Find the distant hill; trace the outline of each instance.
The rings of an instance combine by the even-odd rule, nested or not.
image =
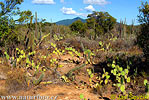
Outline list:
[[[73,19],[67,19],[56,22],[57,25],[66,25],[67,26],[78,20],[81,20],[84,24],[86,21],[86,20],[79,17],[77,17]]]

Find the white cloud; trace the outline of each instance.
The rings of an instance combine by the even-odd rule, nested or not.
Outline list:
[[[84,4],[89,4],[94,5],[92,4],[97,5],[105,5],[109,3],[111,3],[105,0],[83,0]]]
[[[95,11],[94,7],[91,5],[88,6],[84,8],[84,9],[88,11]]]
[[[60,0],[61,3],[64,3],[64,0]]]
[[[54,4],[56,3],[52,0],[32,0],[32,3],[39,4]]]
[[[65,14],[73,14],[71,15],[76,14],[76,11],[71,8],[68,8],[64,7],[60,10]]]
[[[76,11],[71,8],[69,8],[63,7],[61,10],[63,14],[70,15],[85,16],[87,16],[87,14],[81,13],[76,12]]]

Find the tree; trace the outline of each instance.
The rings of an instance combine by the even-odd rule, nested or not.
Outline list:
[[[3,0],[3,3],[1,0],[0,5],[0,46],[4,46],[4,44],[6,44],[8,42],[15,41],[17,40],[17,36],[14,32],[14,30],[13,30],[15,25],[15,21],[14,21],[12,16],[15,15],[16,15],[18,14],[14,11],[13,10],[17,9],[17,10],[20,8],[17,8],[17,5],[21,4],[23,1],[24,0]]]
[[[142,2],[142,4],[139,8],[139,10],[138,21],[142,24],[149,25],[149,5],[147,1],[146,2]]]
[[[13,10],[14,8],[15,10],[16,5],[20,4],[25,0],[4,0],[4,2],[0,2],[1,9],[0,12],[0,17],[7,14]]]
[[[148,56],[149,58],[149,5],[147,1],[146,2],[142,2],[142,4],[139,8],[138,22],[139,21],[141,25],[141,33],[138,37],[138,42],[139,46],[143,48],[143,51],[146,58],[147,59],[149,60]]]
[[[113,17],[107,12],[98,12],[94,11],[93,13],[88,15],[87,17],[88,17],[87,21],[87,25],[90,29],[94,29],[95,33],[94,39],[96,39],[97,35],[99,36],[101,34],[107,33],[108,32],[113,29],[113,28],[116,23],[116,19]]]
[[[19,17],[20,18],[15,21],[17,21],[21,24],[29,22],[32,16],[32,12],[29,10],[25,11],[23,11],[18,13]]]
[[[79,32],[83,37],[86,30],[86,24],[85,24],[80,20],[78,20],[74,22],[70,25],[70,29],[75,32]]]

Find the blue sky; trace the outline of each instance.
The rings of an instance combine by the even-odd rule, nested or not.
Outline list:
[[[125,20],[126,17],[127,24],[131,24],[132,22],[132,20],[136,20],[134,24],[138,24],[137,20],[137,15],[139,14],[138,9],[138,8],[141,4],[141,1],[147,1],[145,0],[24,0],[24,2],[19,6],[21,10],[30,10],[34,13],[37,12],[38,16],[38,18],[44,18],[49,22],[55,22],[64,19],[71,19],[76,17],[80,17],[86,19],[88,14],[92,13],[92,11],[105,11],[109,13],[111,15],[116,18],[118,22],[121,20]]]

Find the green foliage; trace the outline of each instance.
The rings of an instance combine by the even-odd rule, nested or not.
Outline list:
[[[147,98],[149,98],[149,87],[148,80],[146,79],[144,80],[145,90]]]
[[[67,76],[63,75],[62,77],[61,75],[62,80],[67,83],[70,82],[70,81]]]
[[[106,69],[103,69],[104,74],[102,74],[102,79],[106,79],[104,80],[104,84],[107,84],[109,81],[110,77],[109,73],[104,70]],[[101,80],[100,84],[102,84],[103,80]]]
[[[93,62],[91,58],[96,55],[89,49],[86,49],[81,41],[81,46],[83,50],[83,55],[84,53],[85,59],[87,64],[93,64]]]
[[[139,8],[139,10],[138,21],[142,24],[149,24],[149,18],[148,20],[149,14],[149,5],[147,1],[146,2],[142,2],[142,4]]]
[[[111,43],[110,42],[108,43],[104,43],[101,41],[100,40],[99,45],[100,49],[97,49],[97,51],[102,51],[107,52],[111,51],[110,52],[114,49],[110,48],[111,47]],[[110,38],[110,40],[115,41],[117,39],[115,38]]]
[[[149,85],[147,79],[145,79],[144,82],[145,88],[145,92],[148,93],[149,91]]]
[[[11,42],[18,43],[18,40],[17,35],[15,31],[15,19],[14,21],[13,16],[17,15],[17,12],[14,10],[18,10],[20,8],[16,8],[17,5],[22,3],[24,1],[22,0],[5,0],[2,2],[0,2],[0,46],[6,46],[8,44],[13,43]]]
[[[51,45],[54,49],[52,53],[55,54],[60,58],[60,54],[61,55],[66,51],[64,50],[59,49],[55,46],[57,45],[51,42]]]
[[[29,10],[27,11],[18,12],[19,16],[20,16],[18,20],[17,20],[20,24],[27,23],[29,20],[30,22],[31,17],[33,17],[32,14],[33,13]]]
[[[86,30],[86,24],[85,24],[80,20],[78,20],[74,22],[70,25],[70,29],[75,32],[79,32],[83,37]]]
[[[20,4],[25,0],[5,0],[2,2],[0,2],[0,8],[1,6],[0,13],[0,17],[6,14],[7,14],[16,8],[16,5]]]
[[[90,64],[94,62],[91,60],[92,55],[93,56],[95,56],[95,55],[91,50],[87,49],[84,50],[85,59],[88,61],[86,62]]]
[[[83,94],[80,94],[80,99],[83,100],[87,100],[86,97],[85,99]]]
[[[115,60],[114,59],[112,63],[113,64],[107,64],[109,65],[107,66],[112,68],[111,73],[116,77],[117,83],[118,84],[113,84],[116,86],[120,88],[120,90],[124,93],[122,94],[126,94],[125,88],[125,84],[130,82],[130,77],[128,77],[129,69],[130,69],[128,65],[126,69],[125,70],[122,66],[121,68],[118,64],[117,65]]]
[[[105,72],[101,75],[103,76],[99,76],[95,78],[100,82],[98,82],[96,83],[95,88],[98,89],[98,87],[102,87],[103,84],[106,85],[109,83],[110,79],[110,73],[106,72],[105,69],[106,68],[103,68],[103,72]]]
[[[53,36],[55,41],[59,41],[63,39],[63,37],[58,35],[54,34],[54,36]]]
[[[5,55],[7,60],[8,61],[10,57],[7,52],[4,52]]]
[[[82,55],[80,53],[73,48],[71,47],[66,48],[64,49],[67,50],[69,54],[73,57],[74,56],[73,53],[77,56],[80,57]]]
[[[113,17],[107,12],[95,12],[94,10],[93,14],[89,14],[88,17],[87,21],[87,25],[90,29],[94,29],[95,33],[94,39],[97,39],[95,38],[101,34],[107,33],[108,32],[113,29],[113,28],[116,23],[116,19]]]
[[[145,55],[146,59],[149,59],[148,57],[149,57],[148,53],[149,55],[149,5],[147,1],[143,3],[142,1],[142,5],[139,7],[139,11],[138,20],[141,24],[141,33],[138,37],[138,43],[141,48],[143,48],[143,51]]]
[[[25,51],[21,50],[18,48],[16,48],[17,53],[17,57],[15,57],[15,60],[13,56],[12,59],[13,57],[12,61],[12,64],[16,66],[13,67],[24,67],[29,68],[30,67],[34,69],[35,71],[33,75],[33,76],[37,76],[35,75],[39,74],[39,70],[40,72],[39,67],[41,64],[41,62],[35,62],[35,60],[31,60],[30,57],[31,56],[33,56],[36,52],[35,51],[31,52],[30,52],[26,54]],[[38,79],[35,78],[31,79],[29,77],[27,77],[27,82],[30,82],[28,81],[32,80],[34,85],[38,85],[42,80],[45,75],[44,76],[44,71],[42,71],[42,73]],[[5,51],[6,58],[9,60],[9,56]],[[45,56],[42,57],[47,58]]]
[[[145,87],[146,86],[148,82],[147,81],[145,78],[144,83]]]
[[[37,70],[38,70],[40,64],[39,62],[36,66],[35,63],[32,59],[32,62],[29,57],[35,54],[36,52],[35,51],[31,52],[30,51],[27,55],[25,52],[26,51],[21,50],[18,48],[16,48],[18,57],[16,57],[16,66],[18,66],[20,64],[22,67],[22,62],[25,61],[26,65],[26,67],[31,67]],[[15,60],[14,61],[15,63]]]
[[[65,51],[65,50],[58,49],[56,46],[57,45],[51,42],[51,46],[55,49],[52,51],[52,54],[54,54],[59,58],[57,59],[61,58],[61,54],[62,56]],[[58,69],[56,68],[60,68],[64,66],[60,64],[58,64],[58,60],[54,58],[50,60],[50,65],[51,67],[55,67],[55,71]]]
[[[94,78],[94,74],[91,69],[87,69],[87,70],[89,77],[89,81],[91,84],[92,81],[93,76]]]
[[[9,16],[3,16],[5,17],[0,17],[0,46],[6,46],[4,45],[9,44],[13,42],[16,43],[18,42],[17,35],[15,32],[15,24],[13,19],[8,17]]]

